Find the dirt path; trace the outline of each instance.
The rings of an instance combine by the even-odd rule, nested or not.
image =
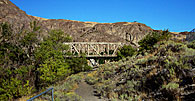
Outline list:
[[[82,81],[78,86],[80,87],[76,89],[75,93],[80,96],[86,101],[107,101],[105,100],[97,98],[99,97],[94,96],[94,91],[93,93],[94,90],[92,86],[87,84],[86,82]]]

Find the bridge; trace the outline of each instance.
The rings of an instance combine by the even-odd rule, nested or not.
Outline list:
[[[85,56],[89,58],[100,57],[117,57],[117,50],[123,46],[124,44],[125,43],[115,42],[67,42],[63,44],[70,46],[69,47],[71,48],[68,51],[72,53],[74,55],[78,57],[82,55],[80,54],[84,54],[87,55]]]

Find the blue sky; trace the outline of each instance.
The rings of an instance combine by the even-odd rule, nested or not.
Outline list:
[[[169,29],[169,30],[174,32],[189,31],[195,28],[195,0],[9,0],[16,4],[20,9],[25,10],[27,14],[40,17],[52,19],[65,19],[82,21],[101,22],[106,22],[110,23],[117,22],[131,22],[135,21],[143,23],[153,28],[154,29]]]

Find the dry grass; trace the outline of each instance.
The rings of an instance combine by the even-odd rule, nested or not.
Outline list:
[[[33,16],[31,16],[38,20],[47,20],[49,19],[39,17]]]

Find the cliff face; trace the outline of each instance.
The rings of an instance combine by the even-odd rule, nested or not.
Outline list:
[[[32,20],[26,13],[18,8],[18,7],[8,0],[0,0],[0,23],[5,22],[7,22],[13,25],[13,28],[15,32],[19,31],[22,28],[26,29],[29,28],[29,24]]]
[[[16,33],[20,30],[24,28],[26,29],[30,28],[30,22],[35,21],[37,21],[40,26],[41,24],[42,34],[47,36],[47,32],[52,29],[61,29],[66,33],[72,36],[74,41],[78,41],[81,42],[85,41],[89,42],[128,42],[133,44],[137,44],[137,42],[145,36],[148,32],[152,31],[152,29],[144,24],[135,22],[131,23],[127,22],[109,23],[104,23],[86,22],[74,21],[70,20],[58,19],[46,19],[38,17],[31,16],[26,14],[25,12],[21,10],[16,6],[8,0],[0,0],[0,23],[4,22],[8,22],[13,25],[14,28],[13,28]]]
[[[186,37],[186,40],[190,42],[195,40],[195,29],[191,30],[193,31],[190,31]]]
[[[46,32],[51,29],[62,29],[65,33],[69,34],[73,37],[74,41],[79,41],[102,42],[127,42],[125,41],[137,43],[140,39],[142,39],[147,32],[151,31],[151,29],[143,24],[139,23],[130,23],[126,22],[122,23],[101,23],[83,22],[74,21],[62,20],[39,20],[41,25],[43,28],[44,32]]]

